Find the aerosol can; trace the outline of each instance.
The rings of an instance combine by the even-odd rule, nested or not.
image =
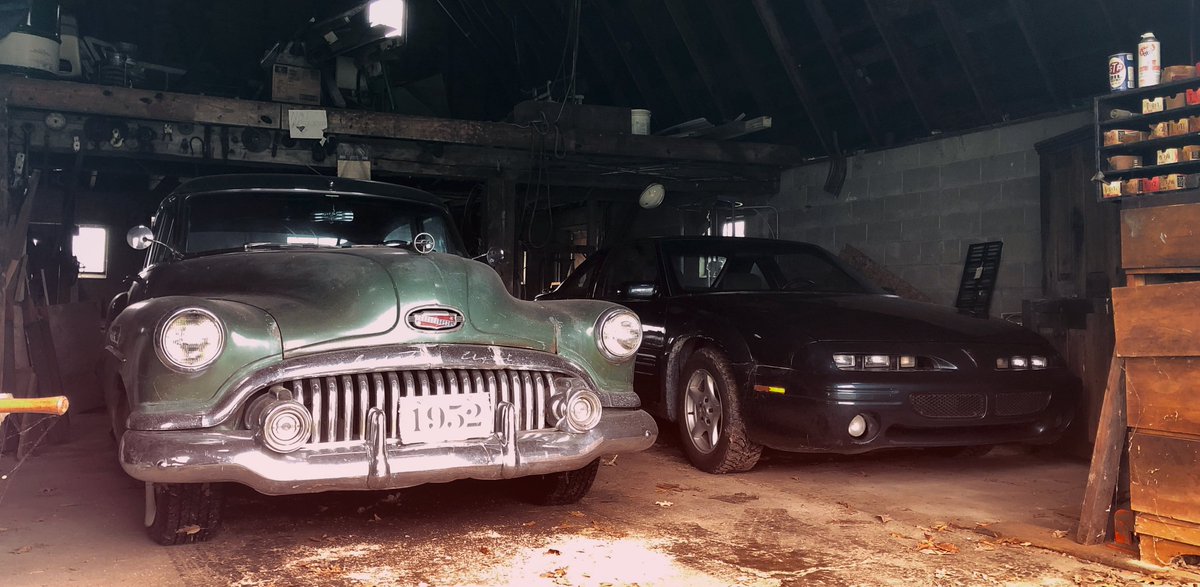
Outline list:
[[[1161,45],[1152,32],[1147,32],[1141,36],[1141,40],[1138,46],[1138,70],[1137,83],[1138,87],[1146,87],[1156,85],[1160,82],[1161,68]]]

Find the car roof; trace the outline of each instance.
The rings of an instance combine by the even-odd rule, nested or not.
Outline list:
[[[312,175],[289,174],[228,174],[194,178],[183,183],[171,192],[175,195],[188,196],[200,194],[236,191],[294,191],[317,192],[344,195],[362,195],[400,199],[430,204],[445,208],[445,204],[440,198],[419,189],[389,183]]]

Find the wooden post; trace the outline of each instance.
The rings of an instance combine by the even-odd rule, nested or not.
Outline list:
[[[9,193],[11,166],[9,159],[9,114],[7,97],[0,96],[0,230],[4,230],[4,226],[7,222],[9,213],[10,193]],[[0,241],[5,241],[7,233],[0,233]]]
[[[1105,539],[1115,493],[1121,458],[1127,436],[1124,359],[1114,354],[1111,361],[1095,444],[1075,541],[1085,545],[1097,544]]]
[[[488,180],[486,198],[487,226],[486,232],[489,264],[497,271],[509,292],[517,295],[516,285],[517,225],[518,215],[516,201],[516,181],[509,177],[496,177]]]

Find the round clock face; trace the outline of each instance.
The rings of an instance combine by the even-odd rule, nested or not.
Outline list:
[[[44,122],[47,127],[52,130],[61,130],[65,128],[67,123],[65,116],[63,114],[56,112],[52,112],[47,114]]]

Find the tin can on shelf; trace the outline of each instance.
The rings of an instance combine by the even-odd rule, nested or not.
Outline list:
[[[1161,68],[1161,45],[1152,32],[1142,34],[1141,40],[1138,45],[1137,76],[1137,87],[1146,87],[1156,85],[1160,82]]]
[[[1134,58],[1132,53],[1118,53],[1109,57],[1108,63],[1110,91],[1123,91],[1135,88],[1134,77]]]

